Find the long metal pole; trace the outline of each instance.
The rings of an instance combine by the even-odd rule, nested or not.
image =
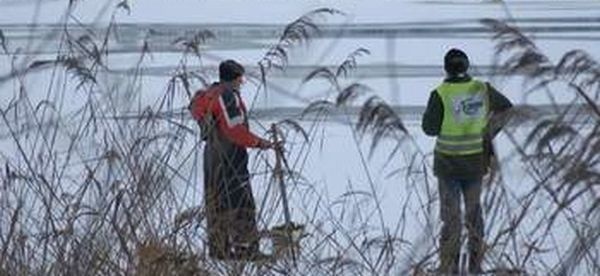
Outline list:
[[[286,234],[288,245],[293,244],[291,233],[293,225],[292,226],[291,218],[285,186],[283,175],[282,163],[283,155],[282,149],[279,145],[279,141],[277,129],[275,124],[272,124],[271,129],[274,143],[276,144],[275,150],[276,156],[276,160],[275,164],[274,173],[277,178],[280,190],[284,215],[285,223],[284,230]],[[296,266],[296,258],[295,253],[294,246],[290,246],[293,264]]]

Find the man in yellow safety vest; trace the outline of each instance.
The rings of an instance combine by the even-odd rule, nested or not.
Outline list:
[[[423,116],[422,127],[427,136],[437,136],[434,154],[434,172],[438,179],[440,202],[440,216],[443,223],[440,238],[440,273],[458,273],[460,253],[461,220],[460,199],[462,194],[465,207],[465,225],[468,231],[468,270],[472,273],[480,273],[484,252],[484,244],[483,240],[484,226],[480,201],[482,178],[487,173],[489,161],[492,153],[491,141],[500,128],[490,129],[490,118],[505,117],[506,111],[512,107],[512,103],[488,83],[474,79],[467,74],[469,60],[466,54],[458,49],[450,49],[444,57],[444,68],[447,74],[443,82],[431,93],[426,110]]]

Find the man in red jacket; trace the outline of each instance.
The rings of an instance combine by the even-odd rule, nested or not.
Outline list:
[[[200,125],[203,138],[206,142],[204,152],[204,196],[207,221],[209,248],[209,256],[220,259],[253,259],[263,255],[259,252],[258,235],[256,220],[256,208],[249,180],[247,148],[258,148],[262,149],[273,148],[274,144],[253,134],[249,129],[246,107],[240,95],[240,88],[244,80],[244,67],[234,60],[226,60],[219,65],[219,75],[220,81],[211,85],[208,89],[198,91],[191,101],[190,108],[193,117]]]

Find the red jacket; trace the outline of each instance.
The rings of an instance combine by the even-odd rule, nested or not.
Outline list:
[[[221,84],[215,83],[206,90],[201,90],[197,92],[191,100],[190,109],[192,115],[195,120],[200,121],[207,116],[214,116],[219,133],[236,145],[244,147],[258,147],[259,143],[261,139],[257,136],[250,132],[248,124],[247,111],[244,103],[238,92],[232,88],[227,84]]]

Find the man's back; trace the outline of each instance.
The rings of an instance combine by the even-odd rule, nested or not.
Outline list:
[[[434,173],[441,176],[465,179],[475,178],[484,175],[487,171],[487,159],[490,153],[488,145],[484,145],[484,152],[465,155],[451,155],[436,151],[434,155]],[[440,135],[444,118],[445,108],[437,90],[431,92],[427,107],[422,119],[422,128],[425,133],[430,136],[436,136]],[[487,87],[486,92],[489,103],[489,111],[492,113],[499,113],[508,110],[512,105],[509,100],[488,83],[484,83]],[[443,82],[452,83],[462,83],[469,82],[473,79],[467,75],[459,77],[449,77]],[[486,138],[483,143],[490,143]]]

